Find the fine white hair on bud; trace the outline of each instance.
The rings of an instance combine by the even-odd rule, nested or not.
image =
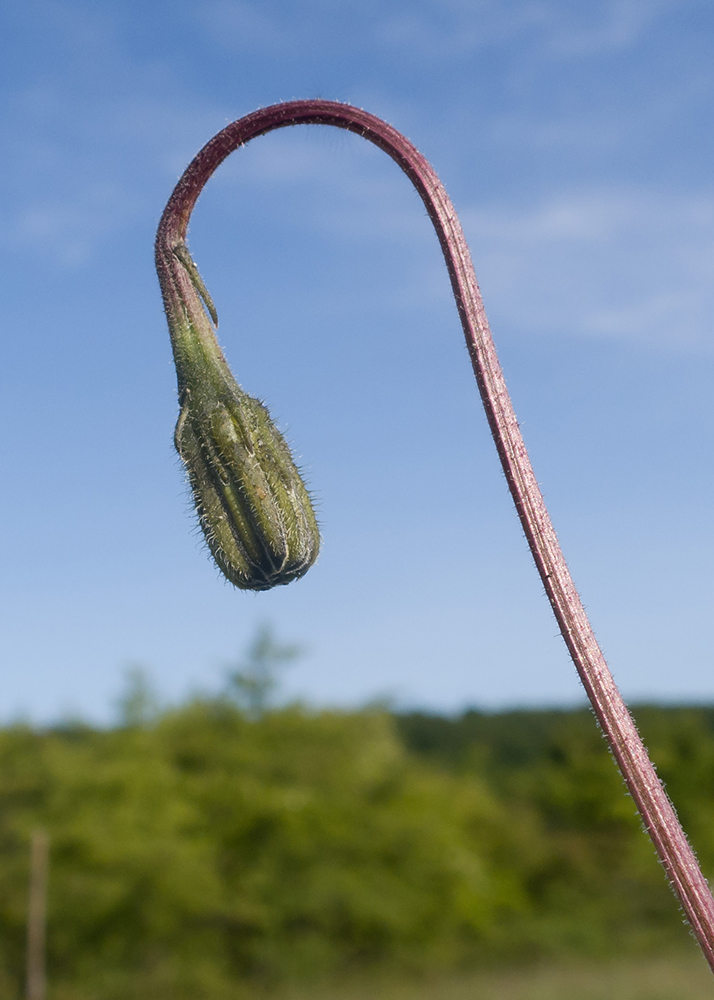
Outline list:
[[[234,379],[215,337],[216,310],[183,240],[156,256],[178,377],[180,408],[174,443],[186,469],[201,529],[216,563],[228,580],[241,589],[260,591],[288,583],[304,575],[317,558],[321,539],[311,500],[285,440],[262,403],[245,392]]]

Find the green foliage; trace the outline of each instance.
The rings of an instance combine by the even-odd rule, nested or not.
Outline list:
[[[158,714],[159,710],[158,700],[145,671],[140,666],[132,666],[126,672],[125,678],[126,684],[125,689],[117,701],[117,706],[120,725],[128,727],[143,726],[151,723]]]
[[[280,991],[280,1000],[712,1000],[712,975],[701,953],[688,954],[668,954],[664,956],[629,957],[623,960],[567,960],[527,967],[502,967],[459,974],[412,977],[377,976],[372,975],[326,984],[320,988],[313,985]]]
[[[528,929],[539,950],[557,954],[565,950],[602,954],[614,950],[650,949],[681,936],[681,919],[635,809],[589,710],[569,711],[519,711],[490,715],[472,711],[452,720],[413,712],[396,719],[403,739],[413,752],[453,773],[481,775],[508,812],[528,817],[542,851],[526,877],[535,917]],[[668,708],[642,705],[634,711],[640,730],[706,871],[714,869],[714,710],[707,708]]]
[[[39,825],[51,834],[48,957],[51,998],[240,998],[250,988],[371,968],[437,972],[497,960],[624,953],[687,944],[677,909],[591,716],[584,712],[468,713],[454,720],[416,714],[393,717],[384,712],[311,712],[298,707],[256,713],[222,697],[158,714],[142,677],[133,676],[121,726],[108,731],[75,724],[40,733],[19,725],[0,730],[0,995],[10,998],[22,992],[29,833]],[[646,708],[636,714],[706,869],[714,860],[714,710]]]
[[[300,645],[279,643],[275,638],[271,626],[263,624],[250,644],[244,661],[228,674],[228,695],[244,708],[252,718],[257,718],[266,710],[279,683],[278,676],[280,668],[299,657],[303,651]]]

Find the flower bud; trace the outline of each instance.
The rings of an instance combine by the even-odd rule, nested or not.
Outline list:
[[[230,582],[242,589],[266,590],[302,577],[318,556],[320,536],[310,497],[293,460],[290,449],[263,404],[243,391],[234,379],[215,337],[216,311],[186,246],[182,241],[175,246],[157,248],[157,265],[176,362],[181,410],[175,433],[175,446],[186,468],[200,525],[215,562]]]

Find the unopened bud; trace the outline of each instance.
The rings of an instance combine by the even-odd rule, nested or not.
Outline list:
[[[311,501],[284,437],[276,428],[265,405],[241,390],[229,369],[215,336],[216,311],[184,242],[171,248],[162,247],[156,257],[177,370],[181,411],[175,433],[176,448],[185,465],[202,531],[215,561],[229,581],[241,589],[266,590],[301,577],[317,559],[320,537]]]

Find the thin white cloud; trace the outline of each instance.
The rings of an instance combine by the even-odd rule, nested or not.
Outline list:
[[[711,351],[714,344],[714,192],[688,193],[603,186],[545,195],[529,203],[466,207],[460,213],[484,290],[487,309],[497,323],[521,334],[616,338],[654,346]],[[214,181],[236,190],[242,198],[265,198],[266,209],[277,212],[287,228],[323,234],[327,245],[389,241],[414,269],[394,296],[429,305],[448,293],[429,222],[419,201],[396,169],[368,145],[329,130],[269,137],[234,156]]]
[[[263,6],[238,0],[217,0],[199,6],[196,10],[196,16],[198,21],[214,43],[239,51],[267,49],[274,53],[291,48],[297,43],[302,32],[293,24],[287,22],[284,14],[272,13]]]
[[[412,239],[420,233],[428,238],[429,230],[417,196],[396,166],[372,145],[343,131],[316,126],[311,132],[304,128],[264,138],[235,153],[216,173],[213,185],[235,190],[245,197],[247,191],[264,198],[266,207],[278,205],[281,218],[295,221],[309,229],[349,241],[375,238],[375,215],[380,238],[399,241]]]
[[[496,325],[520,334],[615,338],[665,348],[711,351],[714,344],[714,192],[688,193],[601,186],[545,195],[529,203],[466,207],[460,213],[484,290],[487,308]],[[448,293],[430,226],[422,207],[399,173],[369,146],[337,133],[332,146],[328,132],[267,139],[238,154],[225,168],[221,183],[242,192],[241,197],[264,197],[290,229],[322,233],[327,245],[389,241],[413,269],[394,296],[429,306]]]
[[[339,18],[335,18],[335,7],[318,0],[302,0],[298,3],[259,3],[248,0],[213,0],[197,9],[195,17],[213,42],[236,51],[288,52],[303,54],[327,38],[349,37],[349,49],[367,45],[372,53],[375,45],[384,52],[397,49],[412,56],[431,58],[455,55],[512,40],[519,32],[551,21],[551,4],[530,0],[427,0],[419,2],[364,0],[345,0],[339,6]]]
[[[111,123],[89,114],[66,142],[44,137],[36,123],[13,140],[13,163],[4,170],[5,191],[10,193],[0,230],[0,247],[35,253],[62,266],[79,266],[90,260],[102,244],[148,215],[158,216],[161,204],[146,201],[151,189],[145,181],[162,178],[167,198],[171,187],[203,140],[209,139],[212,126],[205,123],[217,119],[214,109],[189,110],[170,100],[138,101],[117,104]],[[69,97],[63,113],[70,118],[77,102]]]
[[[649,27],[671,11],[691,5],[684,0],[610,0],[598,5],[582,5],[579,17],[553,19],[549,41],[550,51],[563,56],[579,56],[599,54],[625,49],[635,44]]]
[[[488,140],[503,150],[512,150],[511,155],[523,157],[532,152],[552,152],[558,150],[565,154],[591,151],[601,157],[606,153],[615,152],[627,138],[632,127],[630,115],[624,113],[619,115],[611,112],[595,117],[591,115],[585,119],[576,113],[556,119],[549,117],[545,111],[538,115],[519,113],[510,110],[491,118],[488,123]],[[657,122],[657,113],[662,114],[661,101],[653,98],[649,116],[652,121]],[[669,93],[668,98],[670,107],[675,95]],[[689,95],[682,95],[680,101],[685,104]]]
[[[0,167],[5,197],[0,238],[0,248],[34,253],[63,267],[80,266],[92,258],[103,241],[111,239],[148,212],[157,217],[162,205],[146,202],[153,183],[160,177],[168,197],[172,185],[197,149],[225,121],[225,114],[179,89],[168,73],[153,66],[132,68],[106,37],[102,72],[110,70],[118,77],[128,77],[131,85],[107,96],[98,85],[96,91],[66,74],[47,74],[45,81],[9,92],[3,114],[9,131],[6,154]]]
[[[121,228],[128,216],[135,217],[128,193],[112,185],[94,184],[65,201],[37,202],[28,204],[18,212],[14,223],[5,235],[4,242],[16,248],[30,249],[48,256],[62,266],[71,268],[82,265],[90,259],[98,242],[107,234]]]
[[[483,0],[471,3],[463,3],[458,0],[447,2],[425,2],[420,5],[410,5],[386,14],[379,20],[375,29],[376,38],[382,45],[398,48],[433,58],[451,57],[510,42],[519,35],[541,28],[550,21],[549,4],[528,1],[505,4],[499,0]]]
[[[503,321],[523,332],[612,337],[677,348],[714,350],[714,194],[689,195],[603,189],[554,196],[518,211],[511,208],[470,209],[461,214],[486,293],[486,305]]]
[[[556,197],[522,210],[508,213],[492,211],[469,211],[467,216],[472,224],[477,226],[482,237],[503,244],[547,244],[611,239],[616,230],[623,225],[636,210],[630,198],[623,194],[587,192]]]
[[[565,0],[391,0],[386,3],[373,0],[343,0],[336,19],[334,5],[320,0],[295,0],[291,3],[259,2],[248,0],[214,0],[199,6],[194,13],[197,21],[215,44],[237,51],[303,54],[328,38],[339,40],[348,34],[350,49],[366,46],[387,52],[398,50],[404,57],[429,60],[459,57],[494,47],[512,46],[520,39],[535,44],[535,51],[544,57],[570,58],[614,52],[635,46],[650,27],[671,13],[702,5],[703,0],[592,0],[586,4]]]

